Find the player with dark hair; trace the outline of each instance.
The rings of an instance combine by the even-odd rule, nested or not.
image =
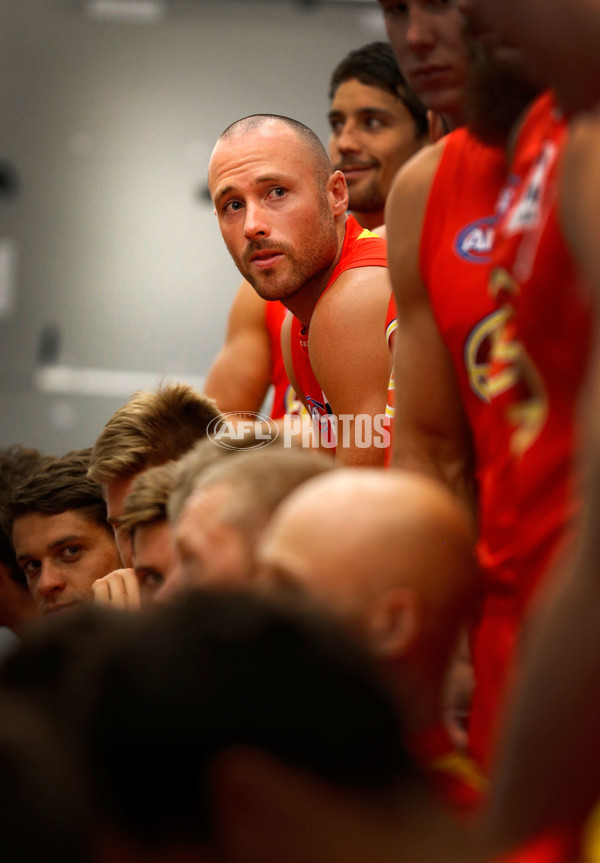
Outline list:
[[[88,476],[90,461],[90,449],[73,451],[62,457],[41,461],[37,468],[11,491],[4,508],[4,529],[11,539],[18,565],[24,573],[30,591],[40,611],[45,614],[62,611],[92,599],[92,583],[120,565],[120,560],[112,529],[106,520],[106,506],[100,486]]]

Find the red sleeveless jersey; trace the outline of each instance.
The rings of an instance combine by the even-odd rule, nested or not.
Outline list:
[[[446,136],[443,153],[431,188],[424,220],[420,253],[420,271],[431,301],[432,308],[439,330],[452,358],[463,403],[473,434],[478,480],[494,454],[485,447],[485,441],[479,433],[489,401],[488,382],[490,342],[497,325],[497,306],[486,290],[487,276],[494,241],[497,202],[506,179],[506,156],[503,148],[485,146],[465,129],[459,129]]]
[[[492,479],[488,508],[492,518],[503,500],[509,532],[505,538],[505,553],[510,553],[515,568],[520,610],[524,609],[560,543],[575,508],[573,461],[576,444],[575,408],[588,361],[591,335],[590,293],[582,283],[559,226],[557,206],[557,178],[568,127],[550,94],[543,94],[530,111],[517,144],[515,167],[528,173],[520,194],[515,197],[500,223],[490,287],[505,314],[505,325],[494,348],[494,364],[498,372],[498,383],[492,403],[492,421],[508,424],[510,432],[503,456]]]
[[[332,422],[327,419],[333,415],[331,407],[310,365],[308,346],[308,328],[303,326],[297,318],[293,317],[291,329],[291,351],[294,375],[309,408],[313,420],[323,428],[327,425],[332,431],[331,442],[335,440],[335,430]],[[331,274],[321,298],[343,272],[355,268],[372,266],[387,267],[386,241],[375,234],[361,227],[352,215],[348,215],[345,228],[345,234],[341,254],[337,264]]]
[[[480,491],[480,563],[486,581],[487,603],[473,642],[473,658],[477,683],[471,718],[471,745],[476,756],[488,752],[511,681],[519,632],[532,596],[563,540],[574,507],[572,462],[575,443],[574,406],[587,362],[589,343],[589,308],[558,224],[556,205],[557,167],[567,128],[552,98],[546,92],[531,107],[518,137],[511,172],[522,179],[518,187],[508,185],[502,200],[489,280],[490,296],[494,298],[503,323],[494,336],[490,365],[491,404],[484,433],[495,456]]]
[[[270,348],[271,378],[271,384],[274,388],[272,405],[270,415],[271,419],[280,419],[286,414],[298,414],[302,412],[303,407],[289,381],[284,363],[281,346],[281,329],[288,311],[279,300],[265,303],[265,323],[268,335]]]

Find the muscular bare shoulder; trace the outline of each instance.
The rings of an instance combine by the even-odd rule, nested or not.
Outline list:
[[[383,413],[390,373],[391,359],[385,336],[385,321],[391,295],[388,268],[368,266],[348,270],[342,273],[318,304],[311,322],[309,337],[309,350],[313,369],[335,413]]]
[[[440,162],[447,141],[443,137],[441,140],[422,149],[400,168],[396,176],[387,202],[385,222],[388,226],[388,215],[404,203],[416,204],[414,203],[426,204],[431,184]]]
[[[410,302],[412,298],[412,291],[422,289],[419,266],[421,237],[427,204],[433,180],[438,169],[445,145],[445,138],[435,144],[425,148],[414,157],[399,171],[387,202],[385,218],[387,233],[388,255],[389,267],[397,305],[400,309],[405,302]]]

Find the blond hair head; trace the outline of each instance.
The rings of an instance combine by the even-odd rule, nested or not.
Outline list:
[[[160,387],[157,391],[139,391],[109,419],[93,447],[90,463],[90,477],[100,484],[128,478],[148,468],[177,458],[192,447],[196,440],[206,436],[210,423],[221,416],[215,401],[198,392],[187,383],[178,382]]]

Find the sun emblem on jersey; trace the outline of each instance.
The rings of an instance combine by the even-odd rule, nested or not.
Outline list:
[[[494,386],[491,380],[491,351],[493,342],[498,338],[506,320],[507,310],[501,307],[485,317],[472,329],[465,343],[464,360],[471,388],[477,397],[482,401],[489,404],[493,396],[493,390]]]
[[[514,455],[522,455],[539,436],[547,418],[548,402],[546,390],[541,377],[518,335],[513,305],[510,299],[518,293],[518,285],[510,274],[502,268],[495,268],[490,275],[490,292],[499,303],[504,314],[503,322],[492,338],[490,345],[488,393],[512,429],[510,448]]]

